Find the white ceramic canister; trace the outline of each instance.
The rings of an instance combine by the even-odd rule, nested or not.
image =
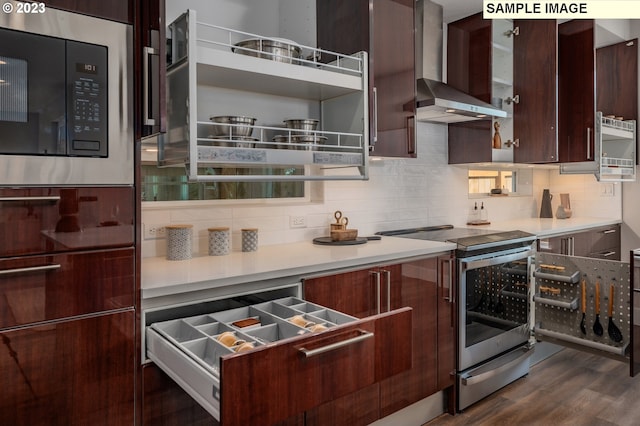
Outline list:
[[[208,229],[209,234],[208,247],[208,254],[211,256],[215,256],[228,255],[230,252],[230,232],[228,227],[213,227]]]
[[[242,234],[242,252],[250,252],[257,251],[258,247],[258,228],[246,228],[241,230]]]
[[[166,227],[167,251],[166,260],[181,260],[190,259],[192,256],[192,225],[170,225]]]

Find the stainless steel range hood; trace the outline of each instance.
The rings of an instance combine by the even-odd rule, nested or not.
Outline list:
[[[492,117],[507,117],[506,112],[452,87],[442,82],[443,44],[443,17],[442,6],[427,0],[418,0],[416,16],[416,35],[417,62],[416,73],[419,77],[417,81],[417,120],[446,123],[450,123],[484,119]]]

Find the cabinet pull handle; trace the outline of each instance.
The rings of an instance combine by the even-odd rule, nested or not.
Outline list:
[[[391,272],[387,270],[384,270],[383,273],[385,274],[387,287],[387,312],[391,311]]]
[[[373,127],[374,131],[373,140],[374,144],[377,142],[378,138],[378,107],[377,88],[373,86],[373,94],[374,100],[373,98],[374,103],[373,112],[373,119],[374,123]]]
[[[609,252],[605,252],[601,254],[604,257],[608,257],[612,256],[616,254],[616,251],[607,251]]]
[[[20,196],[18,197],[0,197],[0,202],[26,201],[51,201],[53,202],[58,201],[62,198],[59,196]]]
[[[416,147],[415,138],[416,134],[415,123],[415,116],[407,117],[407,152],[410,154],[414,154],[416,151]]]
[[[449,259],[443,259],[442,262],[447,264],[448,274],[448,295],[443,297],[443,300],[447,301],[449,303],[453,303],[452,292],[453,283],[452,274],[452,261]],[[444,289],[444,281],[441,276],[441,280],[443,289]]]
[[[352,338],[347,339],[343,341],[337,342],[324,346],[314,349],[299,348],[299,351],[304,354],[307,358],[322,354],[328,352],[351,345],[374,337],[374,333],[359,329],[358,331],[359,335]]]
[[[591,149],[590,145],[591,135],[591,128],[587,126],[586,146],[587,157],[586,155],[587,160],[591,159]]]
[[[376,284],[376,304],[377,314],[381,314],[381,281],[380,272],[377,272],[371,271],[370,274],[375,276]]]
[[[618,231],[615,229],[609,229],[604,231],[603,230],[603,234],[608,234],[615,233]]]
[[[156,124],[156,120],[152,117],[150,117],[150,105],[149,78],[150,60],[150,56],[158,55],[158,51],[151,47],[145,46],[143,50],[143,103],[144,125],[152,126]]]
[[[59,264],[50,264],[48,265],[44,265],[31,267],[17,268],[10,269],[4,270],[0,270],[0,275],[6,275],[23,273],[32,272],[45,271],[58,269],[62,266]]]

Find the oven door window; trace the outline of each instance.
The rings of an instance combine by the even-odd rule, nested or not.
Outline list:
[[[464,311],[464,328],[460,328],[464,336],[464,348],[468,350],[472,348],[482,348],[481,352],[488,350],[497,352],[485,355],[495,355],[528,339],[529,312],[529,295],[528,260],[526,257],[520,260],[501,263],[469,269],[464,273],[464,286],[463,293],[466,307]],[[498,346],[490,342],[499,342]]]
[[[65,40],[41,36],[12,30],[0,29],[0,135],[0,154],[45,155],[64,155],[66,151],[66,101]]]

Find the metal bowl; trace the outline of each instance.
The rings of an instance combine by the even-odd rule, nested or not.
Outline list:
[[[276,142],[289,144],[291,145],[278,145],[277,148],[282,149],[307,150],[313,150],[314,147],[310,144],[323,144],[327,141],[327,137],[323,136],[308,134],[301,134],[297,135],[293,134],[291,136],[285,135],[278,135],[272,138],[274,142]]]
[[[253,132],[253,126],[256,120],[255,118],[240,116],[213,116],[209,118],[213,122],[219,124],[214,124],[213,129],[216,136],[250,137]]]
[[[268,59],[278,62],[289,63],[300,63],[296,59],[301,57],[301,49],[296,43],[290,40],[282,39],[247,39],[234,44],[240,49],[232,48],[233,52],[244,55]]]
[[[256,138],[239,136],[239,137],[234,136],[228,141],[213,141],[213,146],[226,147],[249,148],[254,148],[255,142],[259,140]]]
[[[284,120],[286,127],[292,129],[302,130],[302,132],[296,132],[296,134],[309,134],[313,131],[317,130],[319,122],[319,120],[313,119],[291,119],[287,120]]]

